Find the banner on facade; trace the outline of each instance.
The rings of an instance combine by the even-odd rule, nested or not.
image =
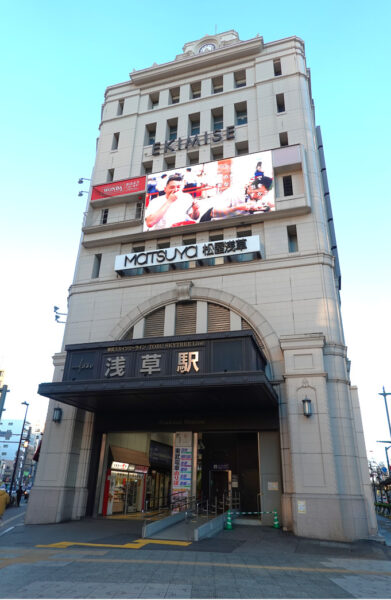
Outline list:
[[[93,187],[91,197],[91,201],[118,196],[140,192],[145,192],[146,178],[147,177],[143,176],[130,179],[117,181],[99,185]]]
[[[179,509],[183,503],[188,499],[191,494],[192,478],[192,465],[193,459],[192,436],[192,432],[176,432],[175,439],[173,459],[172,480],[172,504]]]

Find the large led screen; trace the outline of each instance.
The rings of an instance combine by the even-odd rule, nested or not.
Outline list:
[[[271,151],[267,151],[166,171],[148,176],[147,183],[146,205],[144,217],[144,231],[156,230],[230,218],[239,216],[264,213],[275,211],[275,194],[273,182],[272,157]]]

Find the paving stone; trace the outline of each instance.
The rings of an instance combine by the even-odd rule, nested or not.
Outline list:
[[[187,598],[191,598],[192,589],[191,585],[184,586],[179,584],[170,584],[166,593],[165,597],[174,599],[177,598],[183,598],[183,599]]]

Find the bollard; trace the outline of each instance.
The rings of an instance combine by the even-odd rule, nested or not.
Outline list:
[[[226,531],[227,530],[231,530],[233,529],[231,515],[231,510],[229,509],[228,511],[227,518],[225,526]]]
[[[280,528],[280,525],[278,519],[277,511],[275,509],[273,512],[274,516],[273,523],[273,528]]]

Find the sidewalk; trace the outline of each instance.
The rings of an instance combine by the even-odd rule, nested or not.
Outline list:
[[[0,598],[279,598],[391,598],[391,546],[377,542],[367,541],[343,543],[304,539],[270,527],[254,527],[235,525],[233,531],[224,531],[213,538],[180,547],[172,540],[140,540],[141,522],[86,519],[82,521],[47,525],[17,525],[0,539]],[[390,522],[381,520],[381,527],[389,533]]]

